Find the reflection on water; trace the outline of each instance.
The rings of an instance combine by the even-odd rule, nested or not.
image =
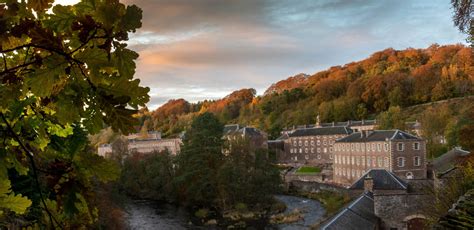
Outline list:
[[[202,229],[221,229],[219,228],[201,227],[193,225],[190,221],[190,216],[184,209],[168,204],[161,204],[153,201],[143,200],[133,200],[126,205],[128,216],[128,225],[130,230],[153,230],[157,229],[162,230]],[[325,211],[319,202],[304,198],[292,196],[279,195],[275,197],[287,205],[287,209],[284,213],[289,213],[295,210],[295,209],[302,210],[304,214],[304,218],[297,222],[289,224],[284,224],[276,226],[261,226],[262,222],[250,224],[254,226],[247,226],[248,229],[273,229],[292,230],[309,229],[311,225],[317,222],[323,217]],[[226,229],[224,226],[222,229]]]

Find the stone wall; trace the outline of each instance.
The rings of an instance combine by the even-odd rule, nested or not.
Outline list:
[[[407,225],[407,221],[413,217],[415,218],[424,217],[423,213],[424,207],[423,205],[430,201],[431,196],[420,194],[408,194],[403,191],[400,191],[399,194],[393,194],[393,190],[391,194],[374,194],[374,209],[375,213],[381,220],[381,225],[382,229],[389,229],[393,228],[402,229],[406,229]]]
[[[317,192],[323,190],[323,191],[327,191],[343,193],[348,193],[352,194],[352,191],[340,186],[331,184],[317,182],[299,181],[293,181],[288,184],[290,190],[295,190],[299,192]]]

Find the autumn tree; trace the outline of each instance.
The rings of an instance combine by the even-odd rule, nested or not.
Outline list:
[[[23,1],[7,0],[0,3],[0,51],[2,60],[0,66],[0,132],[3,140],[0,144],[0,203],[1,215],[17,215],[25,213],[31,204],[30,198],[11,190],[12,181],[7,174],[7,170],[14,171],[21,175],[30,175],[35,179],[34,188],[40,198],[40,202],[32,204],[41,208],[45,217],[37,217],[40,223],[51,228],[82,228],[94,222],[96,210],[93,203],[88,203],[91,187],[89,186],[93,177],[106,181],[114,178],[111,168],[97,156],[91,155],[87,147],[87,134],[97,132],[106,125],[111,126],[114,130],[126,133],[130,131],[136,120],[131,116],[149,100],[148,89],[140,86],[140,81],[133,78],[135,71],[135,61],[139,54],[127,48],[128,33],[133,32],[141,26],[142,11],[136,5],[126,6],[115,0],[83,0],[72,6],[52,5],[53,1],[33,0]],[[50,177],[58,179],[45,181],[38,179]],[[89,219],[81,221],[84,216],[90,216]]]

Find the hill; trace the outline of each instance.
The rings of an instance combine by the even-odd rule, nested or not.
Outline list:
[[[425,49],[415,49],[411,48],[403,50],[387,49],[373,54],[366,59],[341,66],[336,66],[309,76],[300,74],[274,84],[268,88],[263,96],[255,96],[255,89],[243,89],[235,92],[219,100],[190,103],[182,99],[170,101],[153,112],[146,111],[141,114],[142,125],[147,129],[160,130],[166,135],[174,135],[185,129],[195,114],[206,111],[214,112],[224,123],[238,123],[251,125],[266,131],[273,137],[277,136],[280,130],[285,127],[300,124],[314,123],[316,115],[320,115],[321,121],[326,122],[373,118],[390,107],[398,106],[402,108],[458,97],[468,96],[474,94],[474,78],[473,55],[471,48],[459,44],[445,46],[433,45]]]

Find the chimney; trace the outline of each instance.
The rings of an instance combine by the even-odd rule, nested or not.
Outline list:
[[[373,179],[370,175],[369,172],[366,177],[364,179],[364,191],[367,192],[373,192],[373,185],[374,187]]]

